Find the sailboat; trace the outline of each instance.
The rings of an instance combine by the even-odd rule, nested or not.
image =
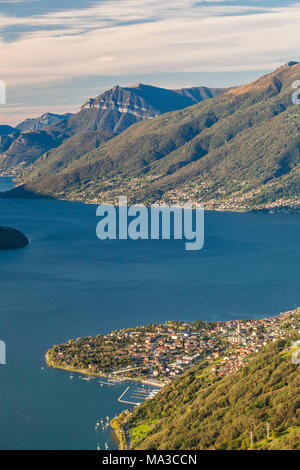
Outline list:
[[[101,450],[100,447],[99,442],[97,445],[97,450],[100,451]]]

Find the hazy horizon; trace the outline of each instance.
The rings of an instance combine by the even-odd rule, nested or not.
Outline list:
[[[0,49],[3,66],[0,79],[5,81],[7,89],[7,106],[0,105],[0,123],[14,125],[26,118],[38,116],[46,112],[61,113],[74,112],[90,97],[95,96],[117,84],[123,86],[139,82],[167,88],[178,88],[192,86],[226,87],[245,83],[273,70],[282,64],[298,58],[300,2],[287,0],[284,5],[276,0],[218,0],[206,1],[178,0],[174,2],[153,0],[72,0],[0,0]]]

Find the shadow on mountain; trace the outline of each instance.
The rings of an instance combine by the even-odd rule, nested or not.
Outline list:
[[[55,199],[52,197],[47,195],[41,194],[38,193],[26,187],[26,185],[21,185],[9,191],[8,191],[0,193],[0,198],[3,199]]]

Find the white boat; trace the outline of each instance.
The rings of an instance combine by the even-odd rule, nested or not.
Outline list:
[[[97,445],[97,450],[100,451],[101,450],[100,447],[99,442]]]

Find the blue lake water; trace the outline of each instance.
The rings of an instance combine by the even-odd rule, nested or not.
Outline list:
[[[88,382],[75,378],[70,380],[68,372],[45,368],[44,354],[50,346],[74,337],[104,333],[113,329],[172,319],[191,320],[195,319],[218,320],[270,316],[300,305],[300,216],[285,214],[244,214],[207,212],[205,216],[205,245],[202,251],[184,251],[184,241],[99,241],[95,234],[97,220],[95,206],[60,201],[34,200],[0,200],[0,224],[18,228],[30,238],[30,245],[24,249],[0,253],[0,339],[5,341],[7,348],[7,365],[0,365],[0,449],[95,449],[98,441],[102,449],[106,440],[113,449],[116,445],[109,432],[95,431],[94,425],[97,418],[114,415],[126,407],[116,400],[125,388],[124,384],[101,388],[96,380]]]
[[[11,177],[0,177],[0,192],[4,192],[9,191],[9,190],[14,188],[15,186],[14,182],[13,182]]]

